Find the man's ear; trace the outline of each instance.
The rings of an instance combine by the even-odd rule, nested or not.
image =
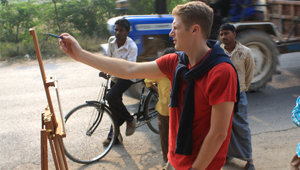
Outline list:
[[[236,37],[236,32],[233,32],[234,37]]]
[[[126,35],[128,36],[130,33],[130,31],[127,31]]]
[[[197,24],[195,24],[193,25],[191,30],[193,34],[196,33],[200,32],[201,29],[199,25]]]

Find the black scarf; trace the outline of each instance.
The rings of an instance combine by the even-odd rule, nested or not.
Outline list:
[[[176,146],[175,153],[185,155],[192,155],[192,132],[194,113],[194,79],[200,77],[205,73],[212,69],[215,66],[221,63],[226,62],[232,65],[237,74],[237,72],[230,59],[224,52],[220,45],[218,41],[208,40],[207,45],[212,49],[211,51],[201,64],[197,66],[191,70],[187,67],[188,61],[189,63],[188,57],[185,53],[181,51],[177,52],[179,61],[174,74],[170,103],[170,107],[178,107],[178,92],[179,84],[181,77],[188,82],[184,98],[183,105],[182,113],[180,119],[177,138],[176,142]],[[237,94],[236,92],[237,101],[235,104],[234,111],[236,112],[238,108],[238,104],[240,94],[239,93],[239,82],[237,77]]]

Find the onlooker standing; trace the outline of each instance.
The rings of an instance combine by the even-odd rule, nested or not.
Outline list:
[[[235,40],[236,34],[235,27],[232,25],[227,23],[220,26],[219,30],[220,36],[222,42],[221,46],[225,52],[230,58],[236,69],[238,73],[239,82],[240,86],[240,100],[238,106],[238,112],[235,112],[233,118],[231,137],[227,155],[227,160],[228,160],[234,157],[240,159],[247,161],[246,168],[248,170],[254,170],[252,155],[251,134],[247,117],[247,108],[248,104],[246,95],[245,91],[247,91],[251,83],[252,79],[254,75],[254,58],[250,49],[244,46],[239,42]]]
[[[169,108],[170,98],[171,90],[170,92],[171,84],[170,80],[166,77],[161,77],[163,78],[151,79],[145,79],[146,86],[149,87],[156,83],[157,85],[158,90],[159,100],[155,108],[158,112],[158,120],[159,132],[161,140],[161,146],[163,155],[163,159],[165,163],[169,160],[167,159],[168,149],[168,139],[169,131]],[[175,48],[167,48],[163,53],[163,55],[176,52]]]
[[[133,84],[132,80],[121,79],[113,76],[111,83],[111,88],[106,97],[112,113],[117,122],[118,128],[126,121],[127,122],[126,137],[132,135],[135,131],[136,120],[128,111],[123,103],[122,98],[123,93]],[[116,21],[114,28],[114,36],[110,37],[108,41],[108,47],[107,56],[126,60],[136,62],[137,56],[137,47],[134,41],[128,36],[130,32],[130,25],[129,21],[123,18]],[[108,146],[110,142],[112,134],[112,130],[110,130],[107,139],[103,141],[103,146]],[[116,142],[122,143],[122,137],[120,132],[117,136]],[[106,75],[105,73],[101,75]]]
[[[293,122],[299,127],[300,127],[300,96],[299,96],[296,101],[296,106],[294,108],[292,112],[292,116],[291,117]],[[292,159],[290,165],[290,170],[300,170],[300,144],[299,142],[296,150],[296,153]]]

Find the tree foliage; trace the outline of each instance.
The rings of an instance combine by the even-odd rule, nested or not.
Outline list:
[[[31,26],[37,25],[38,21],[32,19],[37,13],[37,8],[29,2],[21,2],[19,3],[11,4],[7,3],[1,4],[1,11],[0,15],[1,21],[0,19],[1,24],[0,28],[1,34],[0,40],[3,41],[14,42],[16,43],[21,41],[25,38],[26,40],[28,28],[33,27]]]
[[[59,15],[60,15],[59,19],[61,23],[65,23],[65,26],[69,25],[73,27],[77,30],[84,36],[93,36],[102,37],[108,34],[106,28],[106,22],[109,18],[114,17],[116,12],[114,9],[114,2],[110,0],[92,0],[94,1],[83,0],[79,1],[75,0],[70,1],[66,2],[58,7]]]
[[[116,10],[116,0],[51,0],[45,1],[39,0],[17,1],[1,0],[0,9],[0,58],[4,48],[4,43],[12,44],[13,43],[24,43],[21,45],[16,45],[16,47],[24,46],[29,49],[34,49],[29,47],[25,43],[32,43],[32,39],[27,30],[32,27],[36,28],[39,38],[46,38],[44,42],[48,40],[44,33],[48,33],[59,34],[63,32],[68,32],[78,37],[83,37],[91,39],[106,39],[110,36],[108,31],[106,23],[108,19],[122,14]],[[125,14],[128,15],[132,15],[155,14],[155,0],[128,0],[129,8]],[[176,5],[187,2],[187,0],[167,0],[167,8],[170,13]],[[8,45],[12,48],[14,46]]]

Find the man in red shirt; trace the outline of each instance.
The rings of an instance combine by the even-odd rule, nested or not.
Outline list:
[[[155,61],[150,62],[136,63],[119,59],[96,56],[82,49],[78,42],[71,36],[66,33],[60,35],[64,38],[59,41],[62,50],[68,55],[74,59],[95,68],[108,73],[125,79],[138,78],[157,78],[166,76],[172,81],[172,87],[170,115],[169,144],[169,150],[168,157],[171,167],[178,170],[187,170],[191,169],[200,170],[214,170],[221,169],[225,162],[227,150],[230,138],[231,127],[234,104],[237,100],[238,87],[237,76],[235,69],[230,60],[218,43],[206,42],[210,33],[213,17],[213,10],[201,1],[193,1],[186,4],[177,6],[173,9],[172,14],[174,18],[172,25],[172,29],[169,35],[173,38],[176,50],[181,51],[176,53],[165,55]]]

